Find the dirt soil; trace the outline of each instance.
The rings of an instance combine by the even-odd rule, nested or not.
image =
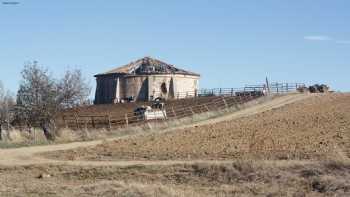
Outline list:
[[[240,158],[269,159],[323,159],[331,157],[342,157],[346,152],[348,136],[350,132],[350,94],[329,94],[325,95],[318,95],[275,109],[242,118],[198,126],[161,134],[153,134],[135,138],[119,139],[92,147],[88,147],[65,151],[51,152],[47,154],[50,158],[66,160],[93,160],[97,161],[114,160],[191,160],[196,159],[219,160],[230,160]]]
[[[7,149],[0,149],[0,196],[63,196],[133,196],[140,197],[163,196],[272,196],[300,197],[305,196],[350,196],[350,154],[350,94],[334,94],[320,95],[297,94],[283,96],[233,113],[196,123],[146,134],[86,142]]]

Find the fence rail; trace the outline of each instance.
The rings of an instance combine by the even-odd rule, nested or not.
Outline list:
[[[96,116],[95,115],[87,116],[89,115],[79,116],[80,115],[72,116],[63,116],[62,119],[63,120],[61,126],[73,129],[94,128],[105,128],[110,129],[117,128],[126,127],[152,121],[164,121],[183,118],[192,116],[198,114],[221,110],[227,109],[232,107],[252,100],[262,96],[261,94],[255,95],[251,94],[247,95],[228,97],[222,96],[216,98],[209,102],[196,105],[192,106],[180,107],[170,107],[165,106],[166,116],[162,118],[147,121],[143,119],[136,115],[132,112],[127,113],[122,116],[118,116],[109,114]]]
[[[269,86],[269,91],[273,93],[285,93],[297,91],[300,88],[305,87],[305,84],[303,83],[271,83]]]
[[[298,91],[297,90],[302,87],[306,87],[304,83],[281,83],[275,82],[268,85],[264,84],[254,85],[246,85],[245,87],[241,88],[218,88],[206,89],[202,89],[191,91],[184,92],[170,93],[163,94],[162,92],[158,92],[154,91],[152,92],[152,96],[153,98],[162,97],[167,94],[168,99],[172,99],[172,98],[176,99],[187,98],[197,97],[218,96],[237,96],[238,94],[242,94],[242,92],[264,92],[264,91],[272,93],[286,93]]]

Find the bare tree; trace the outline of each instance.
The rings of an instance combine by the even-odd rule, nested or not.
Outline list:
[[[29,127],[34,126],[41,126],[46,125],[51,122],[54,118],[59,108],[57,101],[57,97],[58,93],[56,85],[54,80],[49,74],[47,70],[37,65],[37,62],[36,62],[26,64],[22,72],[22,80],[17,95],[17,103],[16,107],[17,117]]]
[[[44,131],[45,136],[49,139],[54,139],[55,123],[55,119],[59,111],[65,108],[78,106],[84,103],[87,99],[90,93],[90,87],[85,81],[80,70],[67,71],[62,79],[56,80],[50,75],[47,69],[38,66],[37,62],[35,62],[26,64],[22,72],[22,79],[19,90],[18,89],[16,110],[18,119],[22,122],[25,122],[28,127],[36,126],[40,126]]]
[[[5,123],[8,129],[13,119],[13,109],[15,105],[15,101],[13,96],[10,91],[5,90],[4,86],[3,85],[0,80],[0,141],[2,138],[2,127]]]
[[[58,88],[59,100],[61,107],[65,108],[69,108],[79,106],[83,104],[87,103],[89,95],[90,95],[91,89],[89,85],[86,81],[82,74],[81,70],[77,69],[76,70],[70,71],[66,71],[65,75],[64,76],[58,83]]]

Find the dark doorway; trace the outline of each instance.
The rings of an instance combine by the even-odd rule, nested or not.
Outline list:
[[[161,90],[163,94],[167,94],[168,90],[165,82],[164,81],[161,85]]]

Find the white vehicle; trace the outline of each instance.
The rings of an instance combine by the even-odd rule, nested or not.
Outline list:
[[[166,112],[163,108],[162,110],[158,109],[153,109],[149,110],[146,110],[144,113],[144,120],[159,120],[159,119],[163,120],[167,118]]]
[[[139,120],[162,120],[167,119],[166,111],[165,109],[161,109],[157,108],[153,109],[149,106],[142,106],[137,108],[134,111],[135,117],[136,115]]]

